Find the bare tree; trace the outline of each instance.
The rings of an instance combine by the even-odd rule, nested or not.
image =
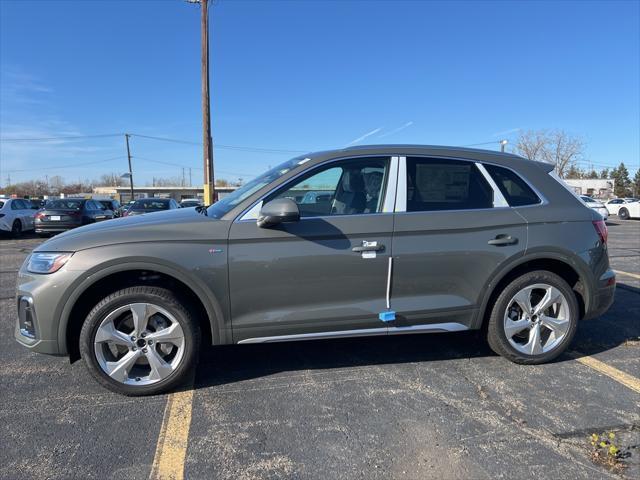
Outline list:
[[[544,161],[553,164],[558,175],[563,178],[566,176],[570,169],[583,155],[585,146],[584,142],[581,138],[572,136],[562,130],[555,130],[551,131],[541,130],[539,131],[527,131],[522,133],[517,141],[516,148],[517,153],[531,160]]]
[[[516,152],[520,155],[530,160],[543,161],[543,155],[542,153],[547,143],[546,130],[536,131],[529,130],[521,132],[516,144]]]

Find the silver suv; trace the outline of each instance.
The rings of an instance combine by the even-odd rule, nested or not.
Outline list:
[[[536,364],[552,360],[568,347],[580,321],[602,314],[614,299],[615,275],[609,267],[606,227],[601,217],[552,176],[552,166],[509,154],[457,148],[395,145],[362,147],[310,154],[293,159],[259,176],[212,206],[127,217],[76,229],[44,242],[30,255],[20,270],[17,287],[18,317],[14,336],[32,351],[83,359],[93,376],[107,388],[128,395],[155,394],[175,387],[195,368],[200,344],[256,343],[345,337],[484,329],[492,350],[517,363]]]

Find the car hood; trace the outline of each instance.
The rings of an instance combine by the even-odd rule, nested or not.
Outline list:
[[[74,229],[58,235],[38,246],[35,251],[44,251],[51,252],[62,251],[71,252],[108,245],[128,243],[149,242],[186,241],[193,242],[214,240],[219,241],[226,241],[230,222],[214,219],[198,212],[194,209],[176,209],[108,220]]]

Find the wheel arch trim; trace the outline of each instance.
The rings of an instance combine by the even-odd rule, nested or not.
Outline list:
[[[201,302],[207,314],[210,327],[212,343],[217,344],[230,342],[230,334],[224,331],[224,316],[222,308],[217,299],[205,288],[194,282],[188,274],[175,265],[169,265],[147,260],[121,258],[114,262],[107,262],[95,266],[83,276],[81,280],[70,287],[70,293],[65,301],[59,316],[58,331],[58,339],[59,351],[63,354],[68,354],[67,335],[71,313],[75,305],[85,292],[99,281],[111,275],[128,271],[141,270],[154,271],[174,278],[189,288]]]
[[[529,262],[539,260],[550,260],[562,263],[573,269],[578,276],[584,290],[583,299],[585,303],[585,313],[589,311],[593,302],[592,296],[596,290],[595,285],[591,285],[588,266],[578,258],[573,253],[565,251],[536,251],[529,253],[510,262],[494,274],[491,279],[483,296],[478,313],[471,328],[476,329],[482,328],[487,311],[490,306],[488,304],[496,289],[505,278],[516,269]]]

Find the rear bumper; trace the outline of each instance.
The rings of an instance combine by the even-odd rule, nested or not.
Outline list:
[[[82,226],[82,223],[60,223],[46,222],[48,223],[40,222],[35,223],[35,229],[36,233],[62,232]]]
[[[598,287],[593,299],[593,304],[589,311],[585,313],[584,319],[590,319],[598,317],[604,314],[611,306],[615,300],[616,278],[615,273],[609,268],[598,280]]]

